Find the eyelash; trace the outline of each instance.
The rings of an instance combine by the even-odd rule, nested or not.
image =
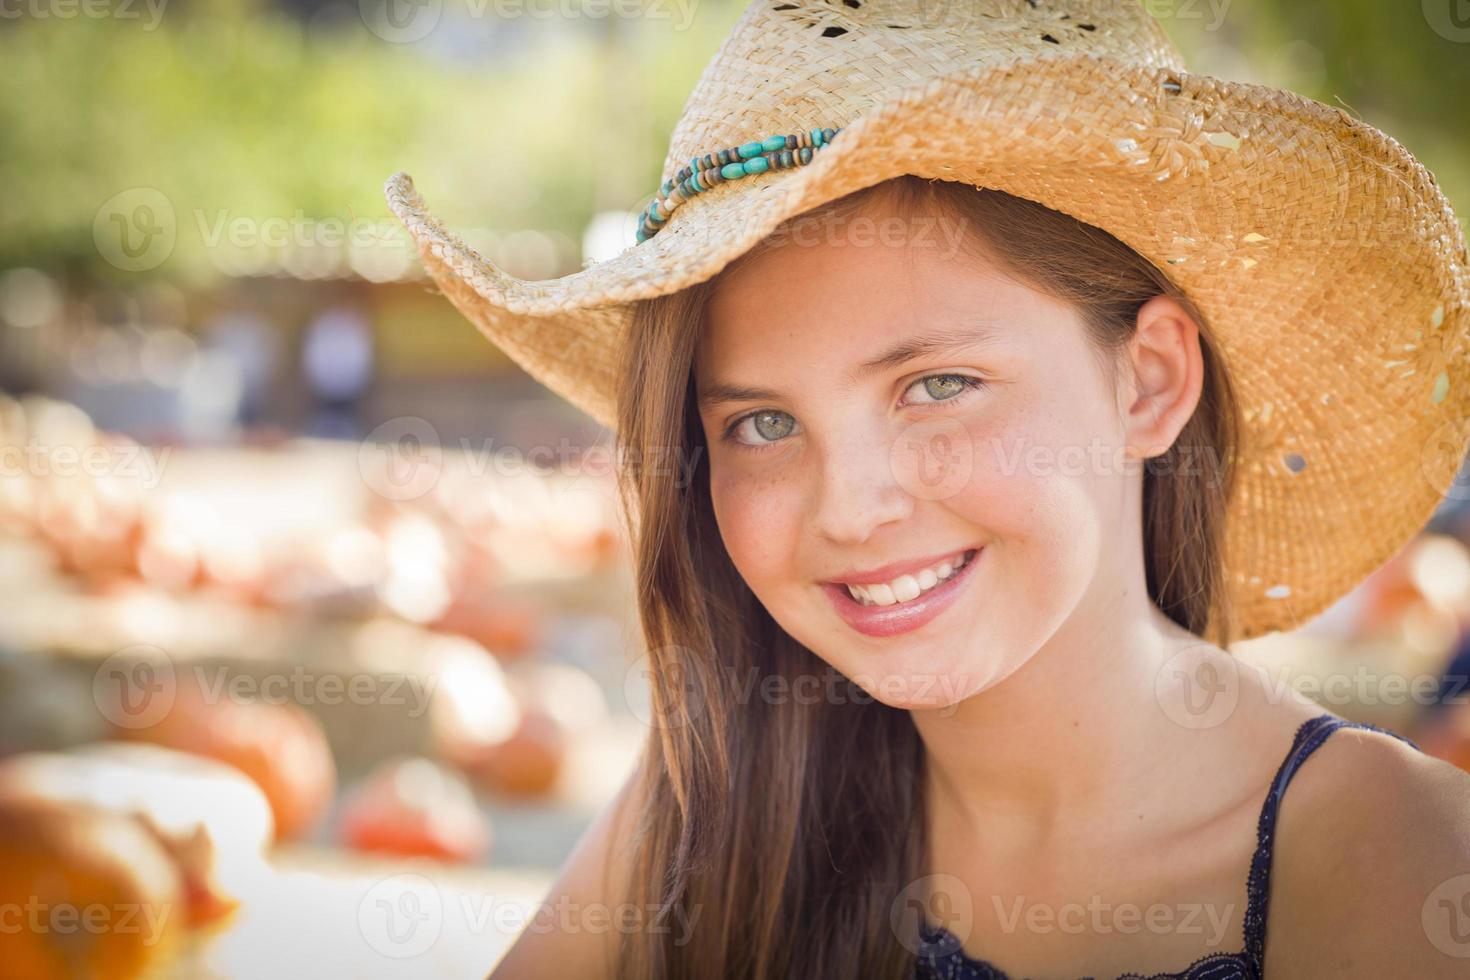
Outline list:
[[[950,404],[961,400],[973,390],[984,387],[985,382],[973,376],[951,373],[939,373],[924,376],[916,379],[904,389],[906,391],[928,380],[937,379],[954,379],[960,381],[964,386],[961,391],[948,398],[922,404],[914,407],[936,407]],[[769,410],[762,409],[747,413],[731,422],[722,435],[722,441],[732,444],[738,448],[755,452],[762,452],[777,447],[784,439],[765,441],[763,445],[753,445],[741,442],[735,438],[735,432],[744,422]]]

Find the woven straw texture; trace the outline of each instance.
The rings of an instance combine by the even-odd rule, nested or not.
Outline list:
[[[1285,91],[1190,73],[1164,33],[1136,0],[982,0],[976,3],[758,0],[751,4],[699,79],[673,134],[659,183],[698,155],[769,135],[826,126],[843,129],[807,166],[721,183],[678,206],[657,236],[560,280],[526,281],[507,275],[463,243],[428,211],[407,174],[394,175],[385,187],[390,207],[409,230],[433,279],[459,309],[528,373],[605,425],[615,425],[617,351],[635,300],[664,295],[710,278],[789,217],[904,172],[993,188],[1036,201],[1107,230],[1164,270],[1194,300],[1219,338],[1243,405],[1243,438],[1225,545],[1239,639],[1298,626],[1348,591],[1418,533],[1453,483],[1470,438],[1470,264],[1462,231],[1431,174],[1394,139],[1334,107]]]

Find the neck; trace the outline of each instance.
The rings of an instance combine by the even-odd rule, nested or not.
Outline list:
[[[1182,650],[1207,646],[1162,614],[1141,590],[1119,588],[1090,615],[1074,616],[1011,676],[955,705],[911,713],[927,752],[926,795],[930,817],[970,842],[983,836],[988,846],[1022,853],[1075,840],[1093,840],[1140,825],[1139,814],[1154,802],[1146,798],[1147,787],[1160,785],[1159,769],[1188,762],[1162,753],[1180,744],[1181,727],[1165,708],[1181,695],[1169,659]]]

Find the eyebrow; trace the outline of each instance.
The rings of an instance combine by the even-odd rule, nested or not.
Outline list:
[[[920,358],[952,353],[970,348],[991,346],[1001,338],[999,327],[992,321],[976,319],[951,327],[906,338],[875,357],[864,362],[843,379],[851,385],[880,371],[890,369]],[[769,389],[717,381],[701,389],[697,402],[702,410],[714,405],[733,402],[773,401],[781,397],[780,393]]]

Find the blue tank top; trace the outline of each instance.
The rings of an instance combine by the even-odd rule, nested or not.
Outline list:
[[[1329,712],[1303,722],[1297,729],[1291,748],[1277,770],[1258,820],[1258,841],[1247,877],[1248,901],[1243,928],[1243,948],[1239,953],[1210,953],[1191,963],[1183,972],[1145,975],[1128,972],[1115,980],[1262,980],[1272,850],[1277,812],[1286,786],[1301,764],[1332,732],[1343,726],[1366,729],[1392,735],[1422,752],[1419,746],[1404,736],[1368,723],[1349,721]],[[925,922],[920,927],[921,950],[914,975],[916,980],[1011,980],[1006,973],[991,964],[968,958],[960,947],[960,940],[942,927]]]

